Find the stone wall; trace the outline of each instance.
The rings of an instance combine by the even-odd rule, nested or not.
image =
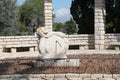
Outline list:
[[[109,43],[114,42],[120,42],[120,34],[105,34],[105,48],[108,49],[113,49],[113,46],[110,46]]]
[[[25,50],[22,49],[25,49],[25,47],[27,51],[36,51],[37,49],[37,38],[34,36],[7,36],[3,37],[0,37],[0,52],[12,52],[12,51],[16,52],[16,50],[14,50],[16,47],[19,52],[22,51],[23,50],[24,52]],[[11,49],[12,48],[14,49]]]
[[[22,75],[0,75],[0,80],[120,80],[120,74],[24,74]]]
[[[37,51],[37,38],[34,36],[4,36],[6,37],[2,36],[4,37],[0,37],[0,52],[10,52],[10,48],[14,48],[15,47],[19,50],[17,51],[22,50],[22,46],[24,48],[29,48],[28,52],[29,51]],[[85,51],[86,50],[91,49],[95,49],[94,42],[94,35],[83,34],[81,35],[68,35],[66,36],[69,41],[70,49],[78,49],[79,51],[79,46],[84,46]],[[111,42],[115,42],[120,41],[120,34],[105,34],[105,48],[108,49],[113,49],[113,47],[108,44]],[[14,49],[13,50],[14,52]]]
[[[80,44],[81,46],[83,43],[85,50],[92,49],[94,49],[94,35],[82,34],[84,35],[70,35],[66,36],[69,42],[69,45],[72,45],[71,48],[72,46],[75,47]],[[74,44],[74,45],[73,46],[73,44]],[[73,47],[73,49],[74,49],[74,48]],[[76,49],[77,49],[77,48],[76,47]]]

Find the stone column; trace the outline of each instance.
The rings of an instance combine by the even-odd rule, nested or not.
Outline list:
[[[44,0],[44,11],[45,23],[46,30],[50,32],[52,31],[52,21],[53,23],[52,18],[52,0]]]
[[[106,14],[105,5],[105,1],[103,0],[95,0],[95,26],[94,24],[95,28],[95,35],[94,33],[95,40],[95,49],[98,50],[104,50],[105,48],[105,12]]]

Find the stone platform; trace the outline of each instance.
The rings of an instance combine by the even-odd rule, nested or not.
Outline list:
[[[104,55],[103,54],[105,55],[110,55],[112,54],[115,55],[113,54],[117,55],[115,54],[119,55],[120,53],[120,51],[118,50],[68,50],[67,55],[87,55],[100,54]],[[2,53],[4,52],[0,53],[0,59],[4,59],[9,58],[9,59],[18,58],[23,58],[36,57],[41,57],[41,53],[40,55],[38,51],[33,51],[35,52],[23,52],[9,53]]]
[[[80,59],[47,59],[45,60],[46,59],[42,60],[37,61],[37,59],[34,63],[33,61],[35,67],[67,67],[65,66],[69,67],[70,66],[75,67],[79,67],[80,65]]]
[[[112,74],[114,75],[110,74],[72,74],[68,73],[70,74],[28,74],[16,75],[18,74],[14,75],[0,75],[0,80],[120,80],[120,74]]]

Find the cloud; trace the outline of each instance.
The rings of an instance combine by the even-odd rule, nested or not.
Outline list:
[[[55,17],[54,22],[60,22],[64,23],[66,21],[70,20],[71,15],[70,14],[70,9],[66,8],[61,8],[56,11],[55,12]]]

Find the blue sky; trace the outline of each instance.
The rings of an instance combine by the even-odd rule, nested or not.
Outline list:
[[[56,17],[54,20],[56,22],[64,22],[69,20],[71,16],[70,14],[70,10],[71,2],[73,0],[52,0],[54,13],[55,13]]]
[[[73,0],[52,0],[53,5],[54,13],[56,16],[56,17],[54,21],[57,22],[64,22],[69,20],[71,16],[70,13],[70,9],[69,9],[71,5],[71,1]],[[18,4],[20,5],[26,0],[18,0]]]
[[[20,5],[26,0],[18,0],[18,4]]]
[[[53,4],[53,8],[56,10],[62,8],[69,8],[71,3],[71,0],[52,0]]]

